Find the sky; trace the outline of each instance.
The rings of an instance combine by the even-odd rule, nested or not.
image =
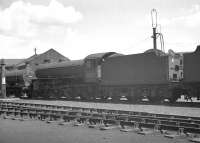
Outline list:
[[[195,50],[196,46],[200,44],[200,0],[114,0],[0,0],[0,57],[5,59],[28,58],[34,54],[34,48],[36,48],[38,54],[42,53],[52,48],[56,50],[65,56],[73,60],[82,59],[88,55],[93,53],[106,52],[116,52],[124,54],[132,54],[141,53],[149,49],[153,48],[152,34],[151,11],[154,7],[157,11],[157,20],[158,26],[157,31],[162,33],[164,37],[165,51],[166,52],[170,49],[176,52],[191,52]],[[158,41],[158,48],[160,48],[159,38]]]

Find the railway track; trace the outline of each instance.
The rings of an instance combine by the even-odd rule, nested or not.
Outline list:
[[[84,123],[88,123],[88,127],[95,127],[100,124],[104,126],[99,127],[102,129],[109,129],[114,127],[118,127],[123,131],[129,131],[130,127],[136,129],[141,133],[143,133],[143,129],[153,129],[153,131],[157,131],[161,132],[166,131],[174,131],[180,134],[186,134],[184,135],[193,134],[200,134],[200,117],[193,117],[176,115],[158,114],[151,113],[145,112],[141,112],[118,110],[114,110],[95,108],[88,108],[67,106],[55,105],[42,104],[30,103],[21,103],[9,101],[0,101],[0,115],[4,118],[25,120],[30,119],[44,120],[49,123],[53,122],[57,122],[60,124],[67,124],[71,121],[75,121],[77,126]],[[129,126],[129,129],[125,128]]]
[[[133,103],[135,104],[146,105],[163,105],[167,106],[182,107],[191,107],[200,108],[200,101],[198,100],[196,101],[180,101],[172,103],[165,101],[167,102],[155,102],[155,103],[147,101],[138,101],[137,103]],[[32,99],[33,100],[54,101],[54,100],[61,101],[66,101],[81,102],[97,103],[105,103],[118,104],[122,104],[126,105],[133,104],[129,101],[126,100],[112,101],[107,100],[109,101],[95,100],[94,101],[88,100],[84,100],[76,99],[72,100],[58,99],[54,98],[56,99]],[[29,100],[31,99],[22,98],[20,99]]]

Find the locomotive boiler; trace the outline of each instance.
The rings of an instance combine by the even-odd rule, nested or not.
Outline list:
[[[60,63],[43,65],[39,66],[35,72],[36,74],[37,79],[33,81],[33,93],[34,97],[41,98],[52,98],[73,99],[92,100],[97,97],[99,96],[100,80],[101,69],[100,68],[102,62],[110,56],[116,54],[113,52],[107,52],[109,53],[104,53],[92,54],[88,56],[84,59],[83,60],[69,61]]]

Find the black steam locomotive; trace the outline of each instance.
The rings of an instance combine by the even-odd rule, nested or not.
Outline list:
[[[123,55],[113,52],[94,54],[89,55],[84,60],[69,61],[57,63],[43,64],[39,65],[33,72],[22,71],[24,72],[15,71],[6,74],[7,82],[7,90],[8,94],[14,94],[19,97],[25,94],[30,98],[77,100],[92,101],[98,101],[105,102],[109,101],[113,102],[117,101],[126,101],[130,103],[135,103],[145,99],[151,102],[161,102],[165,101],[174,102],[182,95],[189,97],[193,97],[200,98],[200,45],[195,52],[182,54],[171,51],[167,54],[159,50],[151,49],[143,53],[128,55]]]

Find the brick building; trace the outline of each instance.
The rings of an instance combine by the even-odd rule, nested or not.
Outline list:
[[[32,69],[38,68],[37,67],[38,65],[50,63],[56,63],[64,61],[70,61],[69,59],[59,53],[53,49],[51,49],[41,54],[36,54],[26,59],[22,60],[14,65],[13,69],[15,69],[19,70],[24,69],[26,68],[26,64],[28,63]],[[8,70],[7,66],[6,69]]]

